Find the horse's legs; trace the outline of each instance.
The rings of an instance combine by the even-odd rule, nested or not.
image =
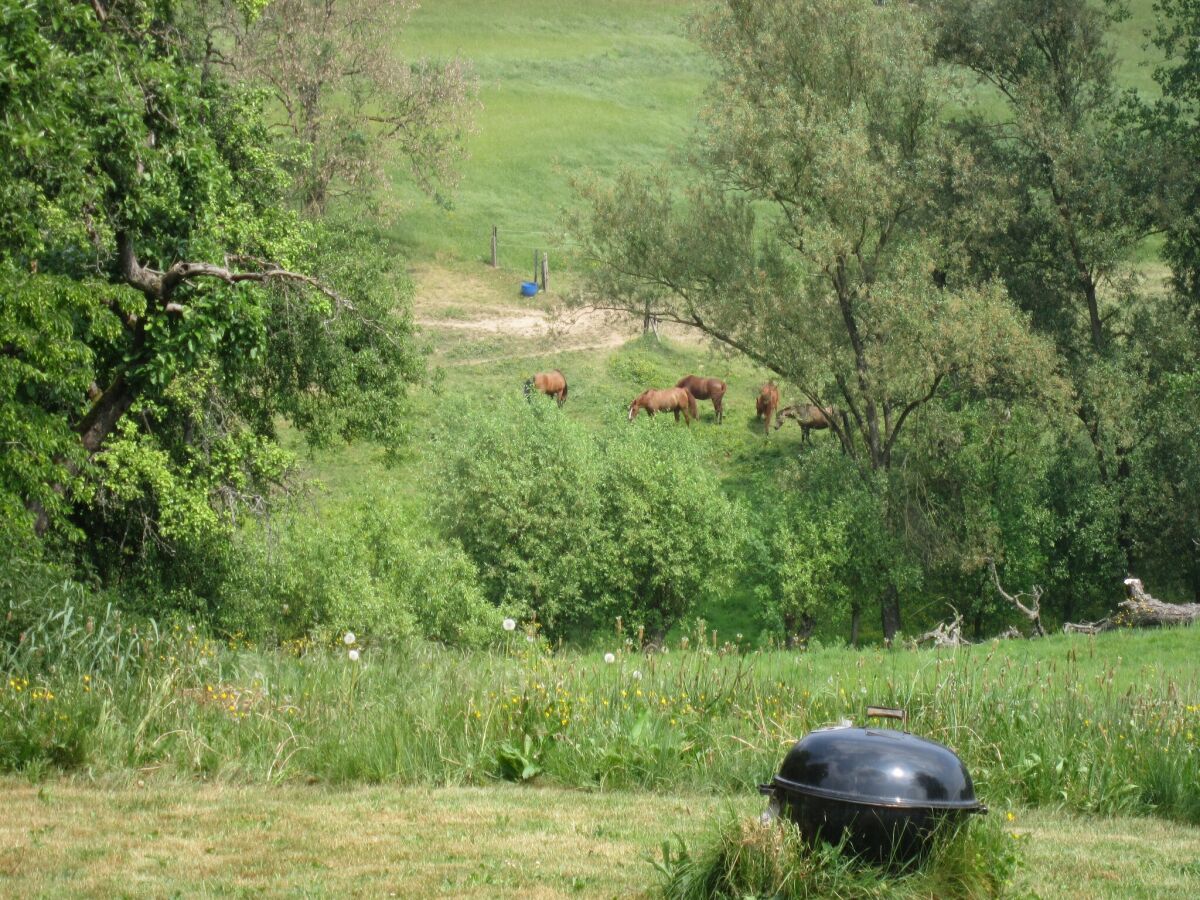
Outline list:
[[[680,411],[678,408],[673,411],[674,415],[674,419],[677,424],[679,421],[680,415]]]
[[[810,426],[802,425],[802,443],[806,445],[809,441]]]
[[[723,395],[713,395],[713,404],[716,415],[716,424],[720,424],[723,420]]]
[[[565,402],[566,396],[566,391],[565,389],[556,393],[556,397],[557,405],[561,408]]]

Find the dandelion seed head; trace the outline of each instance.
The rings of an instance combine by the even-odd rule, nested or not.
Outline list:
[[[515,630],[517,622],[511,617],[506,617],[503,621],[502,626],[505,631],[511,632]]]
[[[612,652],[608,652],[603,656],[605,663],[610,664],[615,662],[616,657]]]
[[[350,646],[356,643],[356,635],[352,632],[349,631],[344,634],[343,641],[345,645]]]
[[[357,648],[353,648],[348,651],[348,656],[351,661],[357,662],[360,657],[360,652]]]

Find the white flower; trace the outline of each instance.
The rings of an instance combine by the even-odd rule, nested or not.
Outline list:
[[[525,638],[528,643],[534,643],[535,639],[534,635],[530,634],[526,634]]]
[[[357,648],[353,648],[348,651],[348,655],[350,660],[356,662],[360,659],[360,652]]]
[[[616,656],[611,652],[607,652],[604,656],[605,663],[610,664],[615,662]]]
[[[638,680],[642,680],[642,673],[638,670],[634,670],[631,674],[633,679]]]
[[[511,632],[515,630],[517,623],[513,618],[507,617],[502,621],[502,626],[505,631]]]
[[[345,645],[352,646],[356,641],[356,637],[354,633],[348,631],[344,636],[343,640]]]

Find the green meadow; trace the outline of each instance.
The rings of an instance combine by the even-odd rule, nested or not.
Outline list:
[[[963,757],[990,812],[918,874],[853,869],[826,854],[814,872],[779,888],[729,896],[950,897],[1200,897],[1200,630],[1176,629],[978,643],[949,651],[882,646],[877,610],[868,604],[860,649],[849,647],[846,621],[822,622],[803,653],[779,648],[755,606],[766,576],[746,565],[722,596],[699,605],[655,648],[619,618],[577,642],[550,641],[527,619],[468,650],[324,626],[306,637],[208,632],[182,611],[164,619],[127,615],[57,584],[40,583],[19,609],[21,636],[0,646],[0,835],[0,896],[319,895],[502,897],[727,896],[688,887],[761,862],[766,885],[786,839],[753,825],[763,805],[755,790],[805,732],[849,718],[861,725],[868,704],[904,706],[912,732],[946,743]],[[479,105],[451,208],[431,205],[393,165],[394,186],[370,208],[334,210],[347,229],[405,254],[414,286],[413,310],[430,375],[410,392],[407,438],[391,448],[362,442],[311,451],[288,422],[278,422],[283,444],[299,460],[295,494],[267,524],[238,525],[268,561],[291,539],[350,543],[364,511],[395,516],[422,547],[448,545],[437,520],[442,456],[472,418],[504,413],[534,371],[560,367],[571,384],[561,415],[601,443],[624,428],[684,429],[667,415],[625,424],[631,398],[694,371],[729,383],[723,425],[703,400],[689,439],[726,496],[749,508],[776,474],[811,452],[832,455],[835,437],[818,431],[806,448],[794,423],[766,435],[753,405],[767,371],[678,327],[643,336],[638,322],[577,309],[582,278],[559,223],[580,175],[612,176],[622,165],[673,166],[702,106],[710,65],[685,34],[691,3],[660,0],[427,0],[396,41],[405,54],[469,58],[479,82]],[[1149,93],[1155,55],[1144,47],[1153,0],[1137,0],[1112,32],[1123,87]],[[517,294],[538,250],[550,253],[551,289],[531,299]],[[910,622],[948,618],[953,598],[920,595],[906,611]],[[491,227],[499,230],[499,268],[487,265]],[[1158,274],[1158,243],[1148,241],[1144,265]]]

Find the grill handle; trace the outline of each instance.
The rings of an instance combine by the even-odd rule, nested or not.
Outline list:
[[[768,796],[774,796],[775,788],[773,783],[764,783],[757,786],[758,791],[761,795]]]
[[[906,709],[876,706],[869,706],[866,711],[867,718],[884,718],[897,719],[903,724],[907,725],[907,713]]]

